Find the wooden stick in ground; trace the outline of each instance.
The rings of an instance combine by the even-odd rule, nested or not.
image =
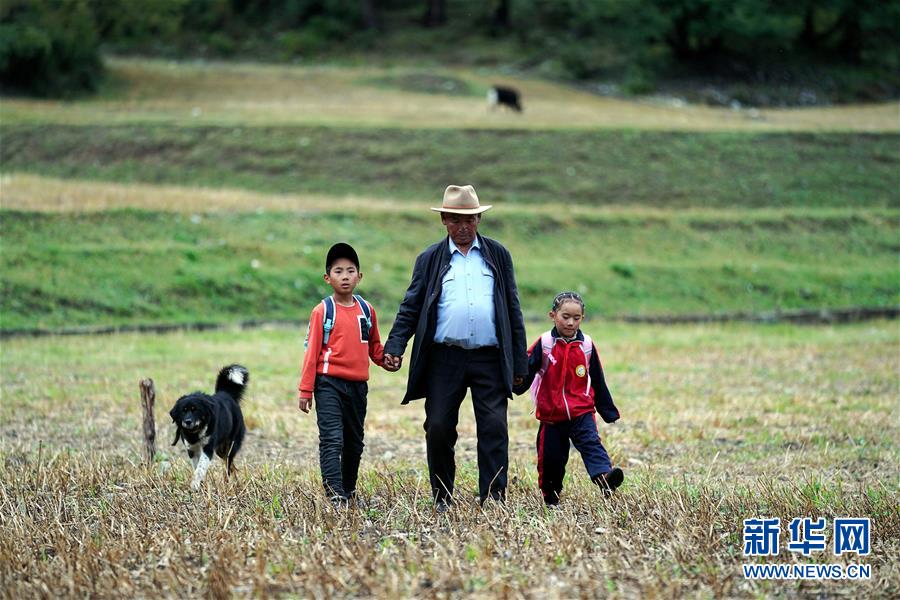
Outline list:
[[[156,448],[155,444],[156,434],[154,415],[155,391],[154,383],[152,379],[145,379],[140,382],[141,400],[143,411],[143,431],[146,459],[148,464],[152,464],[156,453]]]

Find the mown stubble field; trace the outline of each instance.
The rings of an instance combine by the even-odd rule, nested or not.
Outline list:
[[[536,428],[525,396],[510,403],[511,487],[507,504],[480,509],[472,498],[476,486],[474,422],[466,402],[460,424],[458,493],[463,501],[449,515],[435,515],[428,499],[420,404],[398,405],[405,376],[372,370],[360,507],[335,514],[319,488],[314,417],[297,412],[293,393],[302,346],[302,332],[282,329],[244,331],[3,340],[0,427],[0,596],[11,598],[63,596],[134,597],[239,596],[362,597],[621,597],[896,596],[900,590],[900,535],[897,398],[900,331],[894,321],[832,327],[722,325],[671,327],[632,326],[594,321],[585,326],[599,341],[609,383],[624,417],[617,425],[600,427],[614,461],[626,469],[626,484],[610,501],[590,485],[574,452],[561,511],[546,512],[537,492],[533,445]],[[758,517],[872,517],[872,553],[858,562],[872,565],[873,578],[866,582],[749,583],[741,575],[742,554],[742,519]],[[249,366],[252,380],[244,408],[250,429],[235,481],[223,482],[221,462],[215,462],[200,494],[189,491],[189,462],[182,449],[169,447],[174,432],[166,412],[181,393],[210,387],[216,369],[233,360]],[[138,380],[151,376],[157,384],[158,461],[149,468],[141,464]],[[857,562],[857,558],[813,554],[809,562]],[[769,562],[793,562],[800,556],[784,551]],[[529,325],[530,338],[544,325]]]

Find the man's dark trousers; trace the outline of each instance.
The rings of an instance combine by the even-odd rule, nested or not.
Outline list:
[[[316,376],[314,393],[315,397],[317,422],[319,431],[319,444],[320,464],[324,487],[329,494],[347,498],[355,493],[359,466],[364,446],[363,439],[367,400],[367,383],[347,380],[322,374]]]
[[[433,495],[436,501],[446,501],[452,496],[455,477],[455,464],[454,447],[457,440],[457,425],[460,406],[465,396],[467,388],[471,390],[477,429],[477,449],[479,473],[479,492],[482,502],[487,498],[504,499],[507,482],[508,460],[507,398],[502,380],[499,348],[466,349],[436,343],[428,351],[425,431],[429,471]]]

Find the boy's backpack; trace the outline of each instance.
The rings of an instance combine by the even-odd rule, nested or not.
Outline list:
[[[323,328],[323,346],[327,344],[329,340],[331,331],[333,329],[335,320],[335,304],[332,296],[328,296],[322,300],[324,306],[322,326]],[[368,341],[368,334],[372,327],[371,312],[370,306],[360,295],[354,294],[353,297],[360,309],[361,316],[364,316],[364,324],[360,324],[363,329],[362,334],[363,339]],[[308,350],[309,334],[308,328],[306,339],[304,343],[304,348]],[[313,324],[310,322],[309,327]]]
[[[545,374],[551,362],[555,364],[555,360],[552,355],[552,352],[555,342],[550,330],[541,335],[542,364],[534,379],[530,388],[530,393],[535,409],[537,405],[538,394],[543,375]],[[589,365],[591,355],[593,348],[593,342],[589,335],[582,333],[583,337],[581,344],[583,352]]]

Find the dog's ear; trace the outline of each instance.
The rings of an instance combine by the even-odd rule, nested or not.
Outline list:
[[[182,405],[182,401],[185,397],[183,396],[178,400],[174,406],[170,411],[170,417],[172,418],[173,422],[178,423],[179,417],[183,410]]]
[[[171,445],[175,446],[182,437],[181,426],[180,428],[179,417],[182,411],[181,404],[181,397],[176,403],[174,407],[170,411],[170,416],[176,425],[176,430],[175,437]]]

